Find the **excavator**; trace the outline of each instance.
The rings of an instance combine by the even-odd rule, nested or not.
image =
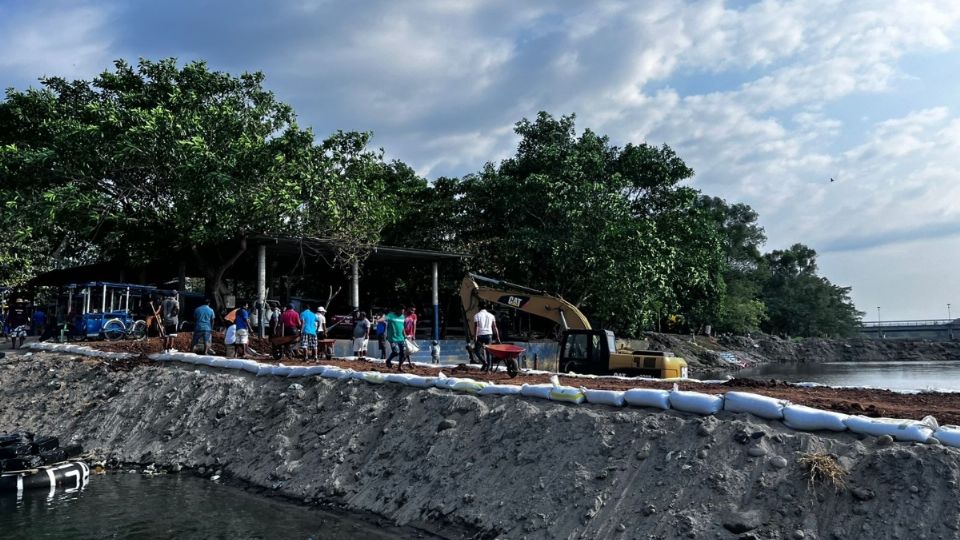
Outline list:
[[[594,330],[585,315],[575,306],[559,297],[550,295],[542,291],[499,280],[468,273],[461,283],[460,294],[468,339],[472,344],[475,334],[474,315],[480,311],[482,302],[514,309],[518,311],[545,318],[558,324],[562,330],[559,349],[558,370],[563,373],[571,373],[605,375],[613,374],[636,375],[660,378],[688,378],[687,362],[668,351],[618,349],[614,333],[608,330]]]

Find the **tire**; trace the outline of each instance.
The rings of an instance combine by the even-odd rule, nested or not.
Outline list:
[[[146,322],[142,320],[137,320],[133,325],[130,332],[130,336],[132,339],[139,340],[146,338],[147,334]]]
[[[275,360],[279,361],[283,357],[283,353],[284,353],[283,347],[275,345],[273,346],[272,347],[272,356]]]
[[[509,358],[505,360],[507,372],[510,378],[515,378],[519,374],[519,370],[516,358]]]
[[[120,339],[124,336],[126,328],[122,321],[119,319],[112,319],[103,324],[102,332],[105,338],[110,341],[115,341]]]

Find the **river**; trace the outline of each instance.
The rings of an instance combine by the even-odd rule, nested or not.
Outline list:
[[[92,475],[86,489],[71,493],[58,493],[48,498],[46,492],[27,492],[21,499],[9,494],[0,495],[0,538],[61,538],[82,539],[121,538],[207,538],[348,539],[357,538],[394,539],[420,536],[419,531],[388,526],[381,527],[368,520],[333,513],[314,507],[302,506],[274,498],[255,495],[236,487],[223,485],[186,474],[149,477],[128,473],[112,473],[104,475]]]
[[[768,364],[739,371],[735,376],[742,378],[774,379],[795,382],[813,382],[833,386],[861,386],[902,391],[918,391],[931,390],[953,392],[960,392],[960,362],[940,362],[911,361],[907,362],[838,362],[816,363],[782,363]]]

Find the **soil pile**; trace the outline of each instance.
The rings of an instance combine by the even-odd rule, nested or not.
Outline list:
[[[745,415],[725,413],[707,419],[675,412],[570,405],[515,397],[481,397],[393,385],[311,378],[283,379],[170,364],[144,366],[131,371],[112,371],[96,360],[75,360],[45,353],[0,362],[0,384],[5,390],[0,425],[10,429],[72,433],[86,447],[118,461],[181,465],[240,479],[304,501],[332,501],[354,511],[372,511],[399,523],[435,527],[445,524],[470,525],[489,537],[532,538],[745,538],[956,538],[960,529],[960,503],[954,495],[960,478],[959,451],[935,445],[903,444],[845,434],[834,435],[801,433]],[[826,453],[843,471],[844,488],[811,480],[803,458]]]

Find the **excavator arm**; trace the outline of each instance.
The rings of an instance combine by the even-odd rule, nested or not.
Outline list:
[[[591,330],[590,322],[577,307],[561,298],[550,295],[544,292],[503,281],[468,273],[462,281],[460,293],[468,338],[472,341],[476,334],[474,317],[479,310],[481,301],[486,301],[492,304],[508,307],[529,314],[539,316],[559,324],[563,330]]]

